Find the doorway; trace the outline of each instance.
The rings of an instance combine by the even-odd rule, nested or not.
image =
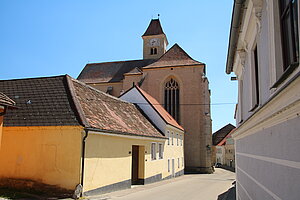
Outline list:
[[[131,183],[132,185],[137,184],[138,184],[139,180],[139,175],[138,177],[139,173],[138,174],[139,170],[139,146],[133,145],[132,148],[132,164]]]

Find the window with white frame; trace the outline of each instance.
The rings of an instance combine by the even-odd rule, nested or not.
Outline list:
[[[156,143],[152,143],[151,146],[151,158],[152,160],[156,160]]]
[[[177,140],[177,146],[179,146],[179,136],[177,132],[176,136]]]
[[[168,172],[170,172],[170,159],[168,159]]]
[[[171,136],[171,142],[173,146],[174,144],[174,133],[172,131]]]
[[[163,159],[163,144],[161,143],[158,144],[159,152],[159,159]]]
[[[180,159],[178,157],[178,168],[180,168]]]
[[[299,52],[298,25],[298,0],[279,0],[280,13],[281,29],[282,46],[283,58],[283,70],[285,71],[292,65],[299,62]]]
[[[276,12],[274,12],[275,16],[277,14],[279,15],[274,20],[274,27],[271,26],[270,30],[274,29],[274,34],[280,37],[281,41],[274,44],[275,49],[273,62],[278,63],[275,69],[275,79],[273,79],[274,83],[272,88],[276,88],[278,86],[287,79],[292,72],[299,66],[299,32],[298,26],[299,22],[298,17],[298,0],[279,0],[275,1],[271,1],[273,6],[277,8]],[[276,29],[278,23],[280,26],[278,29]]]

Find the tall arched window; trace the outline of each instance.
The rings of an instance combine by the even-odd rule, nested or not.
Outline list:
[[[164,97],[164,107],[177,122],[179,122],[179,114],[180,112],[179,107],[180,103],[179,92],[179,86],[177,82],[172,78],[165,84]]]

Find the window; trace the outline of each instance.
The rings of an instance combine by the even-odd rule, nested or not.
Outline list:
[[[171,132],[167,131],[168,143],[166,144],[170,145],[170,133]]]
[[[167,111],[175,120],[179,122],[179,107],[180,103],[179,94],[179,86],[177,82],[172,78],[165,84],[165,88],[164,93],[165,91],[164,98],[164,107]]]
[[[150,55],[156,55],[157,53],[157,48],[151,48],[150,51]]]
[[[183,146],[183,135],[179,135],[181,136],[181,146]]]
[[[299,49],[298,28],[298,9],[297,11],[298,0],[279,0],[280,8],[281,33],[282,39],[283,64],[283,71],[285,71],[292,65],[299,62],[299,52],[298,47]]]
[[[163,144],[159,143],[158,147],[159,149],[159,159],[163,159]]]
[[[177,146],[179,146],[179,135],[177,133],[176,137],[177,139]]]
[[[168,159],[168,172],[170,172],[170,159]]]
[[[174,133],[172,131],[171,136],[171,140],[173,146],[174,144]]]
[[[252,107],[250,111],[253,111],[257,106],[258,108],[259,102],[259,67],[258,56],[257,45],[256,45],[253,51],[253,66],[251,70],[252,70]]]
[[[180,168],[180,159],[178,157],[178,168]]]
[[[152,143],[151,146],[151,158],[152,160],[156,160],[156,143]]]

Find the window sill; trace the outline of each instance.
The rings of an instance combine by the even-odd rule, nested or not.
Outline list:
[[[258,108],[258,104],[255,104],[253,108],[248,111],[250,112],[252,112],[257,109],[255,108]]]
[[[273,85],[270,89],[276,88],[287,79],[290,75],[299,65],[298,61],[297,63],[294,63],[289,66],[280,77]]]

